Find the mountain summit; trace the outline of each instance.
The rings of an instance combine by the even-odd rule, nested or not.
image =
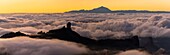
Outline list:
[[[108,13],[113,12],[111,10],[106,7],[102,6],[101,7],[95,8],[92,10],[90,10],[90,12],[99,13]]]
[[[101,7],[95,8],[91,10],[83,10],[85,9],[79,10],[75,10],[67,12],[65,13],[111,13],[112,12],[109,8],[102,6]]]

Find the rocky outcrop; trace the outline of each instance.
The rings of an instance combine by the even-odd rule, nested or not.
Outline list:
[[[94,50],[99,49],[124,49],[122,50],[129,49],[134,49],[139,48],[139,41],[138,36],[134,36],[128,39],[108,39],[100,40],[96,40],[81,36],[77,33],[71,29],[71,24],[70,21],[67,25],[67,27],[63,26],[65,27],[58,29],[50,30],[47,32],[46,33],[41,31],[40,33],[39,31],[37,35],[26,35],[20,32],[12,33],[8,33],[2,36],[1,38],[11,38],[19,36],[28,36],[31,38],[48,39],[58,39],[68,41],[79,43],[85,45],[91,49],[96,49]]]
[[[0,38],[11,38],[19,36],[29,36],[25,34],[20,32],[20,31],[16,32],[12,32],[5,34],[2,36]]]

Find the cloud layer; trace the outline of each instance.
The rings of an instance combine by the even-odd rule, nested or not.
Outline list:
[[[170,24],[169,26],[170,20],[170,15],[168,14],[156,14],[149,13],[151,14],[142,13],[136,14],[138,13],[127,13],[124,15],[119,15],[116,13],[97,14],[93,13],[76,13],[72,14],[66,13],[68,14],[12,14],[0,15],[0,27],[3,29],[13,31],[20,31],[29,34],[35,34],[41,30],[46,32],[49,30],[53,29],[60,28],[66,24],[68,22],[72,22],[73,28],[73,29],[81,35],[86,37],[95,38],[97,38],[96,39],[105,37],[112,38],[119,38],[131,35],[138,35],[142,37],[150,36],[155,37],[168,37],[170,32],[169,27],[170,29]],[[2,33],[4,32],[2,31],[1,31]]]
[[[152,55],[144,51],[134,50],[130,50],[122,52],[121,52],[115,55]]]
[[[86,48],[82,45],[70,42],[58,40],[56,39],[57,40],[52,40],[38,39],[34,39],[26,37],[16,37],[18,38],[4,39],[0,39],[0,54],[4,54],[17,55],[73,55],[78,54],[87,53],[88,49]]]
[[[0,36],[4,34],[9,32],[14,31],[14,32],[19,31],[23,32],[27,34],[35,34],[40,31],[44,31],[46,32],[49,30],[53,29],[60,28],[66,25],[67,22],[71,22],[73,26],[73,30],[77,32],[82,36],[91,38],[96,39],[115,38],[127,38],[127,36],[133,35],[137,35],[141,37],[169,37],[170,35],[170,14],[166,14],[162,13],[161,14],[153,13],[125,13],[125,15],[120,15],[116,13],[106,13],[102,14],[90,13],[66,13],[64,14],[1,14],[0,17]],[[33,39],[28,38],[24,38],[28,43],[27,42],[25,43],[29,45],[26,45],[23,43],[15,41],[13,43],[12,40],[18,39],[20,38],[15,38],[13,39],[8,39],[4,41],[0,42],[1,45],[6,45],[6,48],[11,48],[7,50],[9,50],[13,52],[13,54],[27,54],[23,51],[30,52],[36,51],[37,52],[33,54],[38,54],[42,52],[45,54],[52,54],[53,54],[53,50],[57,51],[60,53],[60,51],[58,51],[58,48],[62,45],[65,47],[63,48],[71,48],[66,45],[69,45],[64,41],[65,44],[59,44],[56,42],[55,45],[52,46],[51,45],[54,41],[47,40],[41,40],[37,41]],[[50,52],[50,53],[47,51],[47,53],[43,51],[46,51],[47,50],[38,51],[35,50],[30,48],[31,49],[25,49],[24,45],[25,46],[28,47],[33,45],[36,44],[40,44],[38,43],[43,43],[45,44],[43,45],[38,45],[32,46],[39,49],[37,50],[45,49],[47,48],[49,51],[49,49],[53,48]],[[81,50],[78,49],[81,48],[73,44],[74,47],[70,47],[73,48],[75,48],[75,51],[81,51],[83,51],[78,53],[86,52],[83,47]],[[12,50],[12,49],[14,49],[9,47],[15,46],[19,45],[21,44],[21,48],[18,48],[16,52]],[[68,49],[68,53],[71,54],[75,54],[75,52],[70,52],[72,51]],[[49,45],[52,47],[45,47],[43,46],[45,45]],[[132,50],[134,51],[129,51],[132,52],[139,52],[141,51]],[[33,40],[33,44],[31,41],[29,40]],[[10,42],[11,40],[11,43],[8,43],[8,41]],[[62,49],[60,49],[64,51],[66,50]],[[52,42],[52,43],[48,43],[48,42]],[[56,41],[57,41],[59,40],[54,40]],[[20,44],[16,44],[19,43],[21,43]],[[57,50],[55,49],[56,47],[57,49]],[[3,50],[6,51],[6,49]],[[17,52],[20,51],[22,52]]]

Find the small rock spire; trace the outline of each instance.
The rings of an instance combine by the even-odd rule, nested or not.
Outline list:
[[[67,29],[70,29],[71,31],[71,22],[68,22],[67,25]]]

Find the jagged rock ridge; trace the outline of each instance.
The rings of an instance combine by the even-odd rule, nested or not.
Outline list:
[[[96,40],[81,36],[77,33],[71,29],[71,24],[70,21],[67,25],[67,27],[64,26],[64,27],[60,29],[56,29],[48,31],[47,33],[41,31],[40,33],[39,31],[37,35],[27,35],[20,32],[12,33],[8,33],[2,36],[1,38],[11,38],[21,36],[27,36],[31,38],[47,39],[58,39],[68,41],[79,43],[87,46],[88,48],[93,49],[124,49],[122,50],[129,49],[134,49],[139,48],[139,41],[138,36],[134,36],[128,39],[110,39],[100,40]]]

